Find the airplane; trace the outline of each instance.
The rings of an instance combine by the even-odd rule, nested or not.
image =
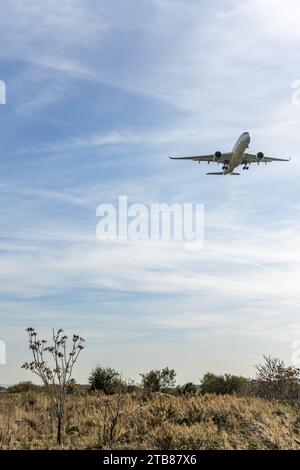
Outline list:
[[[249,170],[250,164],[254,162],[258,164],[262,162],[266,164],[275,161],[290,161],[290,159],[284,159],[267,157],[261,152],[254,154],[246,153],[246,150],[249,146],[251,140],[249,132],[244,132],[238,139],[231,152],[226,153],[222,153],[216,150],[215,154],[209,155],[185,157],[169,157],[170,159],[179,160],[190,160],[199,162],[203,161],[208,163],[213,162],[218,164],[222,163],[222,172],[210,172],[206,175],[240,175],[240,173],[234,171],[239,165],[243,165],[243,170]]]

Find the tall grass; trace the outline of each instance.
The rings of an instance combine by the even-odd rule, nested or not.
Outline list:
[[[107,396],[99,394],[67,395],[66,405],[65,436],[62,448],[70,449],[254,449],[300,449],[300,422],[298,410],[292,406],[251,397],[219,396],[210,395],[198,396],[173,396],[161,394],[153,394],[149,399],[137,393],[132,395],[116,396]],[[40,392],[31,391],[23,393],[13,394],[4,393],[0,394],[0,449],[56,449],[55,417],[51,415],[51,406],[48,396]]]

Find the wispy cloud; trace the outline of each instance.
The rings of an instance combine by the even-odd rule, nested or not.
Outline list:
[[[63,327],[83,330],[91,344],[79,375],[83,381],[91,360],[104,360],[135,376],[147,367],[158,367],[173,362],[183,379],[197,378],[198,357],[203,357],[203,367],[244,371],[257,360],[258,355],[274,351],[288,359],[291,340],[298,334],[299,224],[298,183],[300,166],[298,160],[300,108],[291,103],[292,82],[298,78],[299,6],[296,1],[271,0],[200,2],[193,0],[186,4],[179,0],[119,1],[48,0],[43,2],[18,0],[3,4],[0,57],[8,84],[8,104],[1,108],[2,149],[0,193],[3,202],[0,207],[1,333],[12,344],[10,371],[18,364],[22,328],[33,322],[45,332],[54,324],[62,323]],[[127,194],[130,202],[198,202],[206,204],[205,247],[198,252],[188,253],[180,242],[101,242],[96,239],[96,206],[102,202],[115,202],[119,194]],[[254,166],[239,178],[208,179],[204,176],[206,168],[190,162],[170,162],[166,156],[230,150],[239,134],[245,130],[251,131],[253,152],[262,151],[273,156],[293,156],[291,163]],[[7,380],[14,380],[20,374],[6,371]],[[177,350],[179,341],[184,345],[186,356]]]

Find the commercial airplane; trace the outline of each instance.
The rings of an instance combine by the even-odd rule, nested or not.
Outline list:
[[[222,153],[216,150],[215,154],[209,155],[185,157],[169,157],[170,159],[181,160],[190,160],[198,162],[204,161],[209,163],[213,162],[218,164],[222,164],[222,172],[210,172],[206,175],[239,175],[241,174],[233,171],[240,165],[243,165],[243,170],[249,170],[250,164],[254,162],[258,164],[262,162],[266,164],[273,161],[288,161],[291,159],[284,159],[267,157],[261,152],[256,154],[245,153],[250,143],[250,134],[245,131],[238,139],[232,151],[227,153]]]

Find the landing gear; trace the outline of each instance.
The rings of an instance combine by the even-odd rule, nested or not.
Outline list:
[[[245,164],[243,168],[243,170],[249,170],[250,165]]]

